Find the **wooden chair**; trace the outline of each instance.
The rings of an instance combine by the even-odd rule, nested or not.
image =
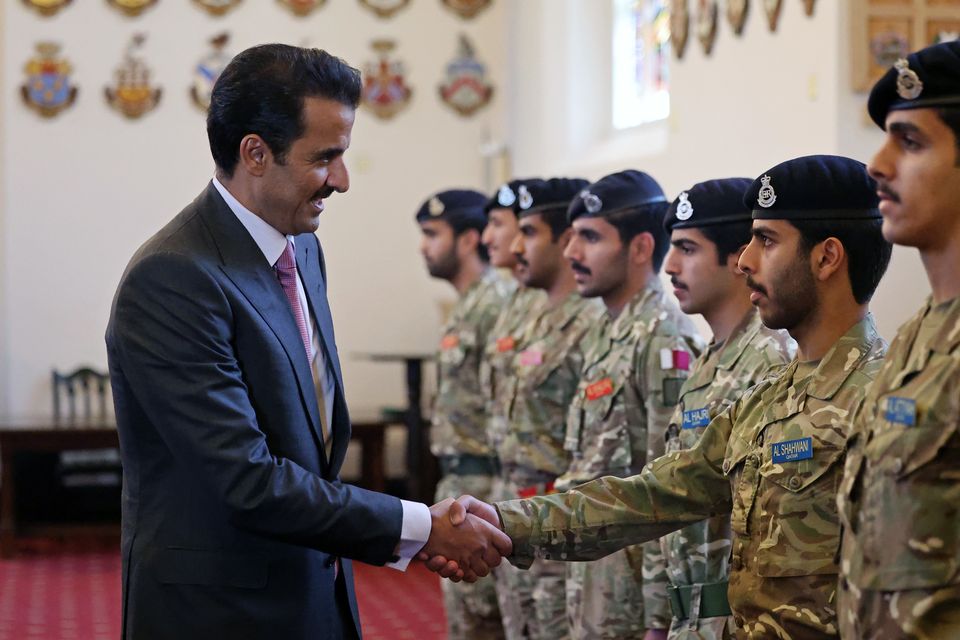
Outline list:
[[[109,382],[109,375],[87,367],[82,367],[66,374],[53,370],[52,375],[53,405],[54,417],[58,420],[74,420],[80,417],[87,420],[96,419],[103,420],[107,419],[107,389]],[[78,395],[81,399],[83,411],[82,416],[77,413]],[[65,414],[61,400],[64,395],[68,406]],[[94,415],[94,407],[98,413]]]

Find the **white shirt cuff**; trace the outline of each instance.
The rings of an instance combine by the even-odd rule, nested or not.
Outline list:
[[[422,503],[401,500],[403,515],[401,536],[394,554],[400,558],[396,562],[386,563],[386,566],[401,571],[405,571],[410,561],[421,550],[428,540],[432,526],[432,520],[428,506]]]

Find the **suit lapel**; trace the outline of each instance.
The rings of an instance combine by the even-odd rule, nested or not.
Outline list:
[[[350,436],[350,422],[343,390],[342,374],[334,337],[332,316],[330,312],[323,276],[320,269],[319,245],[314,238],[304,234],[295,238],[297,265],[315,322],[316,328],[321,337],[320,344],[324,351],[324,356],[335,375],[335,393],[331,429],[333,440],[333,448],[331,454],[331,468],[337,473],[343,461]]]
[[[213,235],[222,259],[221,269],[240,291],[274,333],[287,355],[295,374],[302,402],[309,417],[310,426],[317,443],[322,451],[322,431],[312,375],[300,335],[291,309],[275,273],[254,241],[211,184],[203,196],[208,202],[198,210]]]

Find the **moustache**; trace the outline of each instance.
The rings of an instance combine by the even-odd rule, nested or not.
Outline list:
[[[754,281],[751,276],[748,275],[746,279],[746,283],[749,288],[760,293],[765,296],[769,297],[765,288]]]
[[[519,254],[514,254],[514,256],[518,264],[524,267],[528,267],[529,265],[528,261],[523,258],[523,256]]]
[[[580,263],[576,261],[572,261],[570,265],[572,270],[583,275],[591,275],[591,270]]]
[[[899,195],[884,182],[877,182],[877,190],[890,198],[894,203],[900,203],[900,199]]]
[[[688,289],[687,285],[684,284],[678,280],[674,278],[671,278],[670,281],[674,288],[683,290],[687,290]]]
[[[327,188],[325,189],[321,189],[316,192],[311,200],[325,199],[331,196],[335,191],[331,188]]]

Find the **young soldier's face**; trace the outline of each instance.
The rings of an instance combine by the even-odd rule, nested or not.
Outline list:
[[[525,286],[542,289],[548,289],[554,284],[561,269],[569,269],[563,257],[563,253],[569,234],[565,233],[555,240],[552,230],[539,213],[525,216],[519,220],[519,232],[512,243],[511,248],[518,264],[517,277]]]
[[[670,277],[674,293],[683,312],[687,314],[703,314],[718,306],[731,295],[746,295],[737,265],[738,256],[734,254],[728,257],[724,264],[720,264],[716,246],[698,228],[674,229],[671,235],[671,247],[665,258],[664,270]]]
[[[958,164],[957,140],[953,132],[932,108],[889,112],[886,123],[886,140],[869,165],[869,172],[878,183],[884,238],[893,243],[925,249],[935,249],[960,240],[960,168]]]
[[[453,229],[449,223],[441,220],[426,220],[419,223],[421,228],[421,241],[420,248],[430,275],[434,277],[449,280],[453,278],[459,270],[459,261],[456,250],[456,244]]]
[[[818,295],[810,263],[810,254],[802,249],[800,232],[790,222],[783,220],[754,220],[751,241],[740,255],[738,266],[747,276],[747,285],[751,288],[750,301],[758,309],[762,322],[769,328],[790,330],[803,322],[815,312],[818,305]]]
[[[498,268],[512,268],[516,266],[515,256],[510,249],[511,244],[518,233],[519,228],[517,219],[511,208],[494,208],[489,213],[488,222],[481,237],[481,241],[488,250],[491,265]]]
[[[563,254],[570,263],[579,293],[585,297],[606,296],[627,285],[629,261],[629,249],[622,241],[616,228],[604,219],[598,218],[580,217],[573,221],[571,238]]]

